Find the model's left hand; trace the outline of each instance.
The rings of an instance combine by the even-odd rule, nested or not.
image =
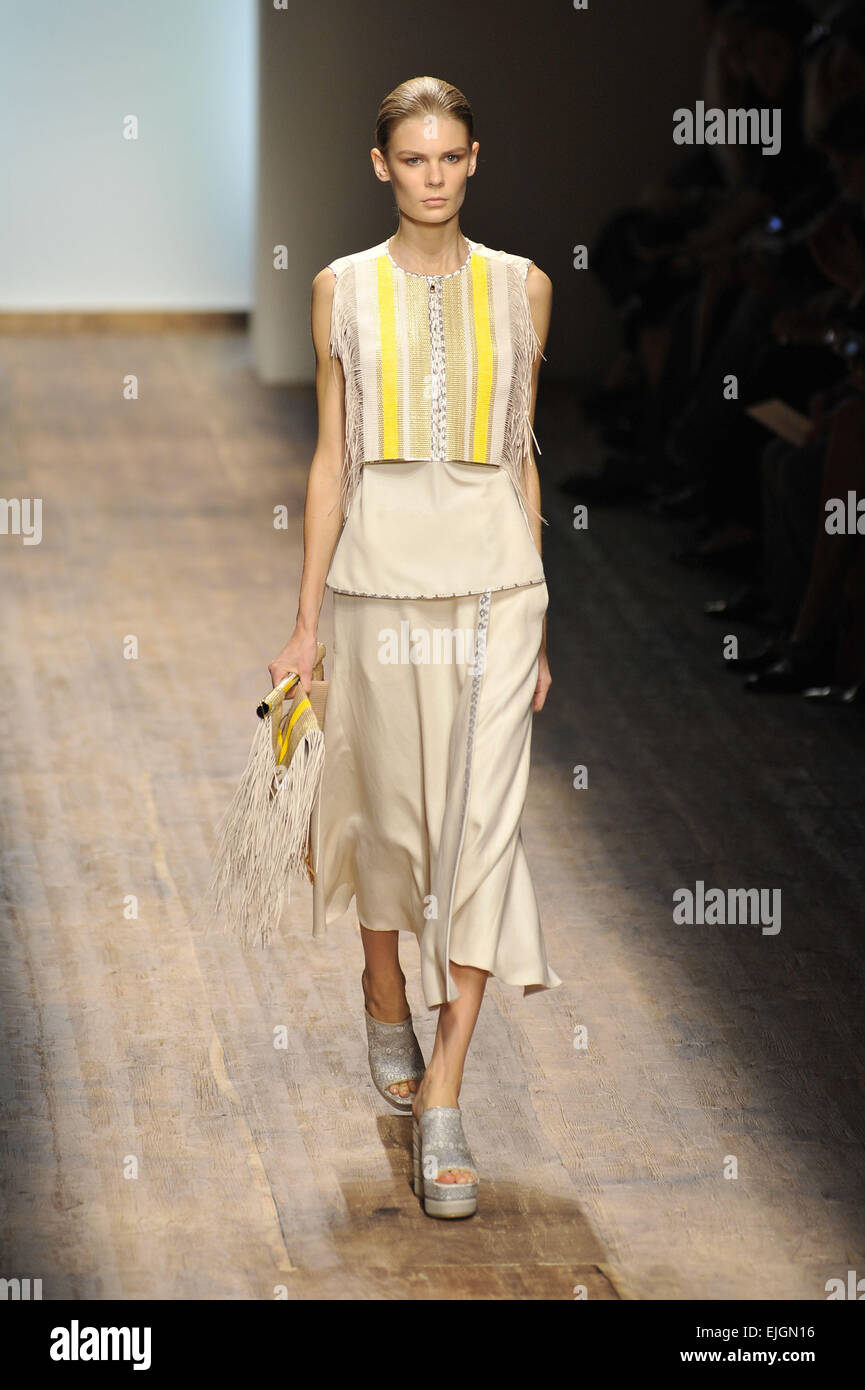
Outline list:
[[[551,676],[545,646],[543,644],[539,652],[538,677],[532,705],[533,712],[538,712],[543,708],[551,682]]]

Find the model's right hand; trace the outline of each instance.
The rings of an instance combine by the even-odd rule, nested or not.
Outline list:
[[[279,654],[268,666],[274,688],[291,672],[298,672],[304,691],[308,694],[311,686],[312,672],[318,652],[318,640],[315,634],[295,631],[290,640]]]

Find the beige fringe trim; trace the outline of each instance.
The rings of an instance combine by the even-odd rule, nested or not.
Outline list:
[[[331,365],[334,356],[340,359],[345,380],[345,442],[340,494],[341,517],[347,518],[363,469],[363,440],[362,375],[360,364],[353,350],[352,335],[356,311],[353,272],[348,268],[338,276],[334,289],[331,319],[330,343]]]
[[[286,896],[290,899],[290,880],[310,878],[307,854],[311,816],[324,764],[324,734],[319,728],[311,731],[297,748],[286,768],[277,770],[273,750],[270,713],[258,724],[245,770],[236,791],[217,828],[217,847],[208,895],[223,931],[239,940],[244,948],[267,945],[279,924]]]
[[[523,276],[513,267],[509,269],[508,294],[514,361],[514,379],[504,429],[503,461],[513,483],[526,520],[530,523],[530,510],[544,524],[550,524],[529,502],[527,494],[527,466],[533,444],[539,456],[541,452],[531,424],[532,380],[533,365],[538,355],[545,360],[531,314],[531,308]]]

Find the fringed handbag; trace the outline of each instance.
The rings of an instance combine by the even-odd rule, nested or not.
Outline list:
[[[289,673],[256,708],[261,722],[254,736],[247,764],[232,800],[217,827],[217,847],[209,893],[216,914],[221,918],[225,930],[239,939],[244,946],[268,944],[281,917],[284,900],[292,879],[315,879],[311,848],[310,821],[319,791],[324,761],[324,715],[328,683],[323,676],[324,644],[319,644],[308,697],[296,672]],[[286,704],[285,696],[294,691],[292,699]]]

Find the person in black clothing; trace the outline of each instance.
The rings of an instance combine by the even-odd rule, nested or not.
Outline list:
[[[811,517],[812,543],[807,583],[788,636],[771,643],[763,653],[734,664],[734,669],[752,670],[745,687],[752,692],[801,692],[816,700],[848,702],[865,696],[865,517],[852,528],[835,532],[827,519],[836,498],[846,506],[849,495],[865,500],[865,218],[865,92],[843,102],[831,116],[821,137],[843,191],[859,206],[832,216],[811,240],[813,255],[826,277],[836,283],[847,302],[843,314],[823,322],[820,331],[849,364],[846,377],[832,392],[818,396],[812,404],[814,424],[807,456],[825,440],[819,478],[819,490]],[[773,564],[783,563],[783,545],[798,548],[792,533],[803,528],[785,528],[778,520],[788,510],[794,488],[803,484],[799,474],[794,480],[777,477],[767,537],[767,582],[772,583]],[[767,477],[779,463],[778,455],[763,468]],[[803,491],[814,493],[809,480]]]

